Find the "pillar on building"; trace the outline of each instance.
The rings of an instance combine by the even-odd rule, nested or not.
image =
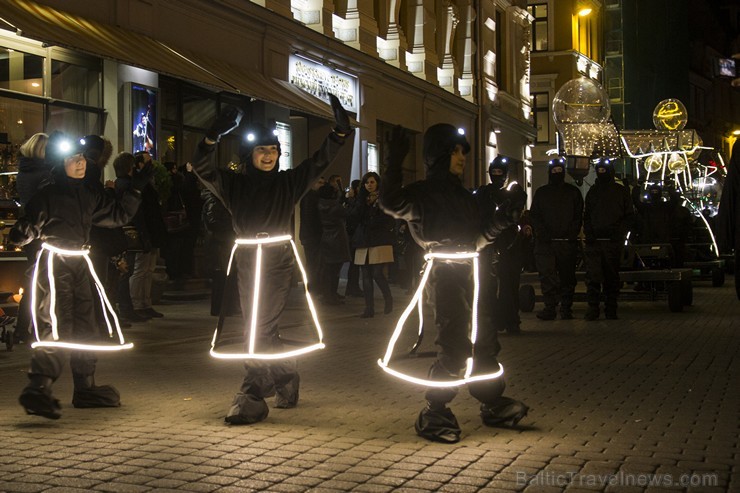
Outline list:
[[[454,94],[457,94],[456,61],[453,51],[453,43],[455,39],[455,32],[460,19],[457,7],[447,0],[442,2],[441,9],[438,13],[437,18],[443,20],[441,27],[437,33],[438,52],[440,53],[440,65],[438,69],[438,78],[440,87]]]
[[[406,37],[400,25],[400,18],[401,0],[388,0],[383,2],[378,11],[378,17],[377,21],[379,33],[378,40],[378,54],[385,62],[402,70],[407,70],[406,57],[406,51],[408,48]]]
[[[370,0],[336,0],[333,27],[335,37],[350,46],[363,52],[377,57],[378,53],[377,43],[378,29],[374,13],[374,3]]]
[[[333,37],[333,4],[332,0],[304,0],[301,2],[294,2],[291,8],[292,12],[294,18],[313,30],[329,37]]]
[[[475,53],[474,32],[474,24],[476,13],[471,1],[461,1],[457,3],[460,14],[460,23],[456,29],[454,50],[458,68],[458,87],[459,95],[470,102],[475,102],[475,89],[474,62],[473,58]]]
[[[436,22],[433,2],[422,0],[409,0],[407,4],[408,23],[406,27],[407,41],[409,46],[406,58],[409,72],[429,82],[437,84],[438,80],[437,69],[439,65],[435,43],[435,30]]]
[[[291,0],[251,0],[256,4],[273,11],[285,17],[290,18],[294,17],[291,11]]]

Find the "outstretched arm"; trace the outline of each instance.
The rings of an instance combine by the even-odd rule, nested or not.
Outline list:
[[[418,220],[418,211],[415,211],[413,202],[410,198],[408,191],[402,187],[403,173],[403,162],[409,150],[409,142],[407,131],[399,125],[393,128],[391,139],[388,144],[389,151],[386,160],[386,169],[380,189],[379,206],[388,214],[397,219]]]

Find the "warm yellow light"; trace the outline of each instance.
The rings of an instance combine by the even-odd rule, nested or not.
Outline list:
[[[589,15],[592,11],[592,9],[590,8],[583,8],[578,12],[578,16],[583,17]]]
[[[40,87],[40,84],[36,82],[32,82],[34,83],[31,83],[31,86],[35,88]]]
[[[23,287],[19,288],[19,292],[17,294],[13,294],[13,296],[12,297],[14,302],[19,304],[22,298],[23,294]]]
[[[740,136],[740,129],[737,129],[732,132],[732,135],[739,136]]]

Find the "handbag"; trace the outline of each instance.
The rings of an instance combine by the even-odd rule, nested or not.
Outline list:
[[[122,227],[126,240],[126,251],[144,251],[143,242],[141,236],[134,226],[124,226]]]
[[[170,233],[178,233],[188,230],[190,225],[185,208],[180,210],[168,211],[164,214],[163,218],[167,232]]]

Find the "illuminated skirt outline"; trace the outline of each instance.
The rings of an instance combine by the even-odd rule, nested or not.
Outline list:
[[[232,249],[228,264],[226,277],[230,276],[236,250],[241,247],[254,248],[256,257],[252,301],[251,319],[245,329],[247,352],[222,352],[216,347],[223,327],[223,314],[221,315],[212,339],[210,353],[214,358],[247,360],[251,359],[262,360],[269,360],[288,359],[320,349],[324,349],[323,334],[317,314],[314,303],[308,290],[308,281],[306,272],[301,260],[295,243],[290,235],[272,237],[267,236],[250,239],[237,239]],[[255,351],[257,322],[257,317],[260,299],[260,291],[262,264],[262,253],[263,245],[287,243],[291,245],[296,262],[300,269],[304,285],[306,301],[313,320],[318,342],[294,350],[277,353],[260,353]],[[224,305],[222,302],[222,313]]]
[[[68,250],[52,246],[47,243],[43,243],[38,253],[33,275],[31,293],[32,315],[34,330],[34,334],[36,341],[31,344],[31,348],[46,347],[52,347],[86,351],[115,351],[132,348],[134,344],[125,342],[118,319],[89,257],[89,250]],[[86,262],[95,287],[99,297],[103,315],[106,323],[108,335],[112,340],[116,336],[119,342],[111,344],[85,344],[61,341],[59,336],[58,321],[56,314],[56,290],[53,261],[55,256],[65,257],[82,257]],[[46,255],[48,284],[49,288],[49,310],[51,322],[51,330],[52,340],[43,340],[40,335],[37,308],[37,288],[39,277],[39,267],[45,253]]]
[[[421,281],[413,297],[401,315],[390,339],[384,357],[378,360],[378,365],[386,372],[393,376],[409,382],[428,387],[455,387],[465,385],[472,382],[496,379],[503,375],[503,366],[499,363],[499,370],[493,373],[473,375],[474,367],[474,357],[467,358],[463,377],[455,380],[448,380],[442,381],[416,377],[390,367],[391,360],[394,353],[395,346],[407,320],[414,308],[418,310],[419,322],[418,333],[420,338],[424,327],[423,313],[423,292],[436,259],[443,260],[467,260],[472,264],[474,285],[469,338],[473,347],[477,339],[478,326],[478,303],[480,287],[479,280],[479,254],[475,252],[463,252],[461,253],[428,253],[424,256],[426,263],[423,269]]]

